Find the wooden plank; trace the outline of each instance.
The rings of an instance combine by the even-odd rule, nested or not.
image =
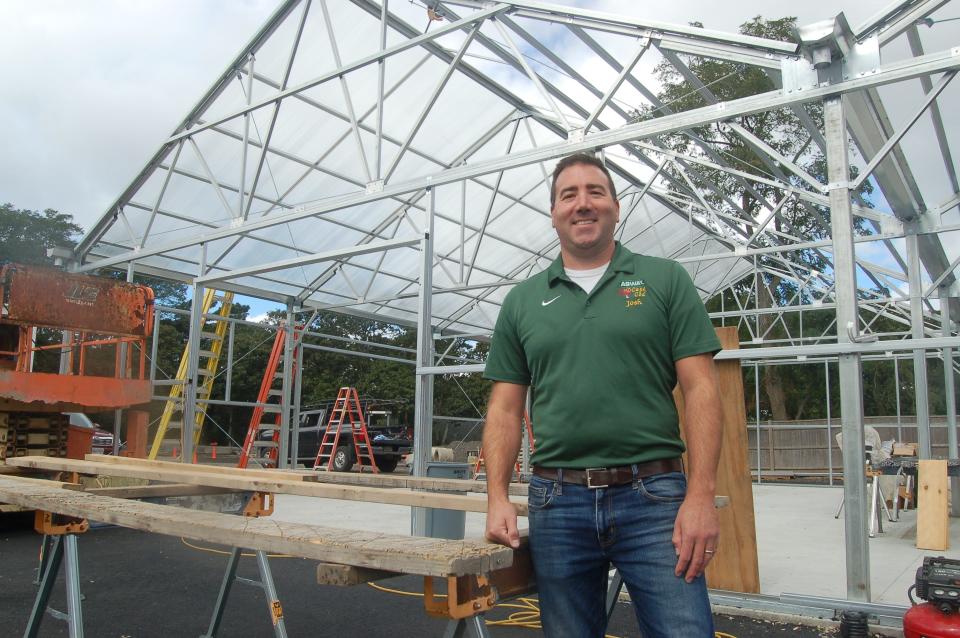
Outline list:
[[[917,532],[916,548],[943,552],[949,548],[949,501],[947,467],[947,460],[919,460],[918,465]]]
[[[269,479],[278,478],[316,482],[330,484],[357,485],[373,487],[441,490],[477,493],[486,493],[486,483],[482,481],[405,476],[386,474],[364,474],[348,472],[333,472],[306,470],[243,469],[226,466],[189,464],[165,461],[150,461],[135,458],[88,454],[86,460],[115,464],[140,465],[148,464],[155,467],[165,467],[173,469],[188,468],[203,472],[243,476],[256,476]],[[509,495],[527,496],[527,484],[512,483],[509,488]]]
[[[397,572],[378,570],[355,566],[320,562],[317,567],[317,583],[322,585],[345,586],[352,586],[398,576]]]
[[[177,484],[161,484],[157,485],[116,487],[88,488],[84,490],[89,493],[116,498],[129,499],[159,497],[175,497],[233,493],[237,494],[238,490],[201,485]]]
[[[393,504],[477,512],[486,512],[486,498],[430,492],[357,486],[323,484],[307,481],[250,477],[243,474],[244,470],[237,470],[235,474],[226,474],[222,472],[193,472],[188,465],[181,469],[172,469],[148,464],[104,463],[88,461],[39,457],[21,457],[10,462],[20,467],[51,471],[74,471],[85,474],[100,474],[131,477],[173,483],[183,483],[195,485],[206,485],[241,490]],[[520,516],[527,516],[527,503],[516,499],[512,501]]]
[[[760,593],[760,585],[752,482],[748,460],[748,447],[743,385],[740,364],[737,360],[716,361],[721,402],[723,431],[722,445],[717,480],[717,493],[726,497],[717,497],[718,503],[724,499],[730,506],[719,510],[721,531],[718,548],[706,571],[707,584],[711,588],[748,593]],[[738,349],[739,341],[736,328],[716,328],[723,349]],[[685,436],[684,432],[682,395],[678,387],[674,394],[681,417],[681,435]]]
[[[267,469],[243,469],[227,466],[194,464],[157,460],[142,459],[130,457],[120,457],[111,455],[93,454],[86,454],[84,459],[89,461],[110,464],[134,465],[140,467],[153,467],[180,470],[187,469],[199,473],[215,473],[233,475],[240,472],[247,476],[267,479],[302,480],[308,477],[302,473],[289,470]]]
[[[357,530],[348,530],[272,520],[268,518],[251,518],[114,498],[53,487],[12,477],[0,477],[0,500],[17,505],[168,535],[180,536],[199,541],[286,554],[323,561],[402,573],[435,576],[482,574],[511,566],[514,551],[506,547],[478,541],[459,541],[405,536]]]

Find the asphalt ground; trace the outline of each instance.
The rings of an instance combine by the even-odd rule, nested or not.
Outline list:
[[[114,527],[94,528],[78,538],[84,628],[87,636],[111,638],[194,637],[205,634],[227,562],[228,548],[192,543],[179,538]],[[278,556],[269,560],[283,609],[289,637],[332,636],[343,638],[443,636],[448,621],[427,616],[419,595],[424,585],[421,577],[403,576],[376,583],[393,591],[383,591],[367,585],[348,587],[321,586],[316,583],[316,561]],[[36,592],[35,580],[41,537],[32,530],[32,514],[0,514],[0,637],[23,635]],[[219,634],[223,637],[268,638],[274,634],[263,590],[239,582],[234,585]],[[735,638],[764,638],[770,636],[809,638],[838,635],[815,627],[716,614],[716,631]],[[619,603],[608,628],[608,635],[620,638],[639,636],[631,605]],[[526,638],[542,635],[540,630],[506,624],[488,625],[493,638]],[[487,621],[510,621],[511,615],[530,617],[530,605],[515,601],[487,613]],[[47,615],[41,623],[39,638],[68,636],[67,623]],[[64,578],[61,572],[49,604],[56,609],[66,611]],[[241,560],[238,576],[259,579],[255,558],[249,557]]]

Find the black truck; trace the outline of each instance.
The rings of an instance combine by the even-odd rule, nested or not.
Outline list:
[[[366,412],[367,428],[375,461],[380,472],[391,472],[395,470],[403,455],[410,453],[413,445],[412,428],[400,425],[392,425],[390,421],[391,413],[387,411],[371,411]],[[327,426],[328,408],[300,411],[297,462],[302,463],[307,467],[313,467]],[[342,427],[340,437],[333,455],[333,471],[349,472],[357,461],[350,426],[346,421]]]

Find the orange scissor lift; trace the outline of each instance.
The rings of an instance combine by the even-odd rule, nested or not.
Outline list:
[[[111,279],[68,273],[56,269],[30,265],[5,264],[0,270],[0,461],[10,449],[14,455],[41,454],[59,456],[66,454],[63,438],[64,412],[95,412],[126,408],[150,402],[152,385],[145,374],[146,340],[153,328],[154,298],[152,288]],[[35,514],[35,529],[44,536],[40,563],[41,582],[25,635],[35,635],[47,610],[47,604],[62,564],[68,585],[77,595],[68,595],[66,620],[72,636],[82,634],[77,536],[89,528],[87,520],[37,510]],[[132,409],[128,413],[128,444],[136,432],[137,448],[145,447],[147,412]],[[60,355],[60,373],[35,370],[36,356],[49,352]],[[61,343],[40,346],[35,342],[38,329],[62,330]],[[30,443],[45,437],[49,443],[47,448]],[[8,436],[11,422],[15,428],[12,438]],[[119,439],[120,429],[117,422],[114,434]]]
[[[145,373],[146,341],[153,328],[153,291],[148,287],[115,280],[68,273],[47,267],[6,264],[0,271],[0,413],[24,412],[29,413],[96,412],[148,403],[151,396],[151,384]],[[51,351],[64,356],[63,373],[35,371],[34,365],[36,354]],[[36,345],[35,338],[38,327],[64,332],[63,342],[49,345]],[[104,374],[104,360],[112,348],[112,370]],[[100,377],[90,373],[93,366],[99,368]]]

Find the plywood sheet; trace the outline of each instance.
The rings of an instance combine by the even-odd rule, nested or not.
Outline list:
[[[752,484],[748,461],[748,448],[743,385],[739,360],[722,360],[716,362],[722,411],[722,445],[716,487],[718,493],[729,497],[729,506],[719,510],[721,531],[718,549],[705,572],[709,588],[759,594],[760,585]],[[737,349],[740,345],[735,327],[715,329],[724,349]],[[681,434],[685,437],[683,418],[683,399],[679,388],[674,392],[681,418]]]
[[[916,546],[920,549],[943,551],[949,548],[949,501],[947,467],[947,460],[920,460],[918,464],[917,532]]]

